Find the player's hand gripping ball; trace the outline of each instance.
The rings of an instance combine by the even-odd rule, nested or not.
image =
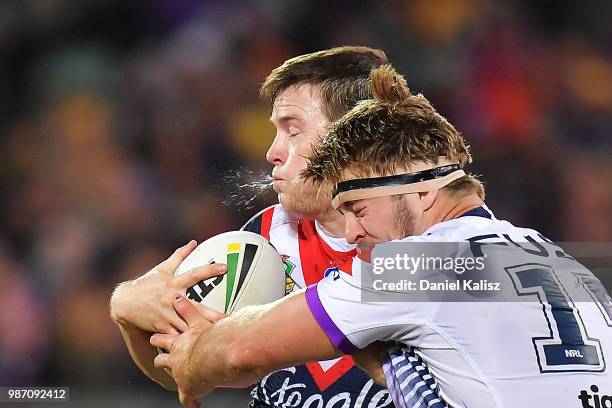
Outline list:
[[[269,303],[285,296],[285,284],[284,265],[280,256],[268,240],[257,234],[246,231],[231,231],[214,236],[203,242],[186,257],[174,273],[179,275],[197,267],[209,265],[215,263],[223,263],[227,265],[227,273],[201,281],[187,290],[186,297],[191,300],[209,307],[215,310],[229,314],[245,306]],[[156,353],[164,353],[163,349],[156,348]],[[166,370],[170,375],[172,371]]]

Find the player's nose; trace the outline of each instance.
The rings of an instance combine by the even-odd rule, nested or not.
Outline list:
[[[366,232],[359,221],[352,213],[346,211],[345,216],[345,228],[346,238],[349,243],[355,244],[366,237]]]
[[[287,156],[287,144],[284,142],[282,137],[276,134],[274,141],[270,146],[266,154],[266,160],[271,164],[276,165],[280,165],[286,162]]]

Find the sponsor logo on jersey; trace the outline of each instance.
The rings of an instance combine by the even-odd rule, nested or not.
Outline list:
[[[285,292],[286,295],[292,292],[296,282],[292,279],[291,275],[296,266],[296,265],[289,260],[290,257],[287,255],[281,255],[281,258],[284,265],[284,271],[286,279],[286,283]]]
[[[582,402],[581,408],[612,408],[612,395],[599,395],[599,387],[594,384],[590,386],[589,390],[581,390],[577,398]]]
[[[336,267],[333,267],[327,268],[324,272],[323,276],[326,277],[331,274],[334,281],[338,280],[340,276],[339,273],[339,269],[336,265]]]
[[[280,407],[325,408],[379,408],[391,406],[392,402],[388,390],[384,389],[372,390],[374,384],[372,379],[365,382],[359,393],[343,392],[331,395],[325,395],[321,393],[312,393],[305,383],[291,381],[297,370],[296,367],[289,367],[268,375],[261,380],[259,390],[262,395],[257,395],[258,388],[253,390],[252,396],[259,399],[268,406]],[[282,375],[281,372],[287,375],[280,387],[272,392],[268,392],[266,384],[270,376],[275,375]]]

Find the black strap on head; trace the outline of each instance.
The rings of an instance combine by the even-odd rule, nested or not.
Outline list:
[[[446,176],[462,168],[457,164],[451,164],[429,169],[415,172],[396,175],[370,178],[365,178],[349,180],[338,183],[333,195],[334,197],[339,194],[344,192],[353,190],[402,185],[411,184],[439,178]]]

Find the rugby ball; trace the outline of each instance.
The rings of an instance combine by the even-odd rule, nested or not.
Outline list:
[[[196,267],[208,265],[215,263],[222,263],[227,265],[227,272],[223,275],[214,277],[201,281],[187,290],[186,297],[191,300],[205,305],[218,311],[229,314],[245,306],[269,303],[285,296],[285,281],[284,264],[281,257],[271,244],[263,236],[247,231],[231,231],[214,236],[199,244],[183,261],[175,272],[175,276],[185,273]],[[156,353],[165,353],[160,349],[155,347]],[[170,375],[170,370],[166,370]]]
[[[231,231],[214,236],[203,242],[186,257],[176,270],[175,274],[183,274],[196,267],[216,263],[225,263],[228,268],[226,274],[202,281],[187,290],[186,297],[196,302],[201,303],[218,311],[228,314],[245,306],[268,303],[279,299],[285,295],[285,287],[284,264],[279,254],[269,242],[263,236],[247,231]]]

